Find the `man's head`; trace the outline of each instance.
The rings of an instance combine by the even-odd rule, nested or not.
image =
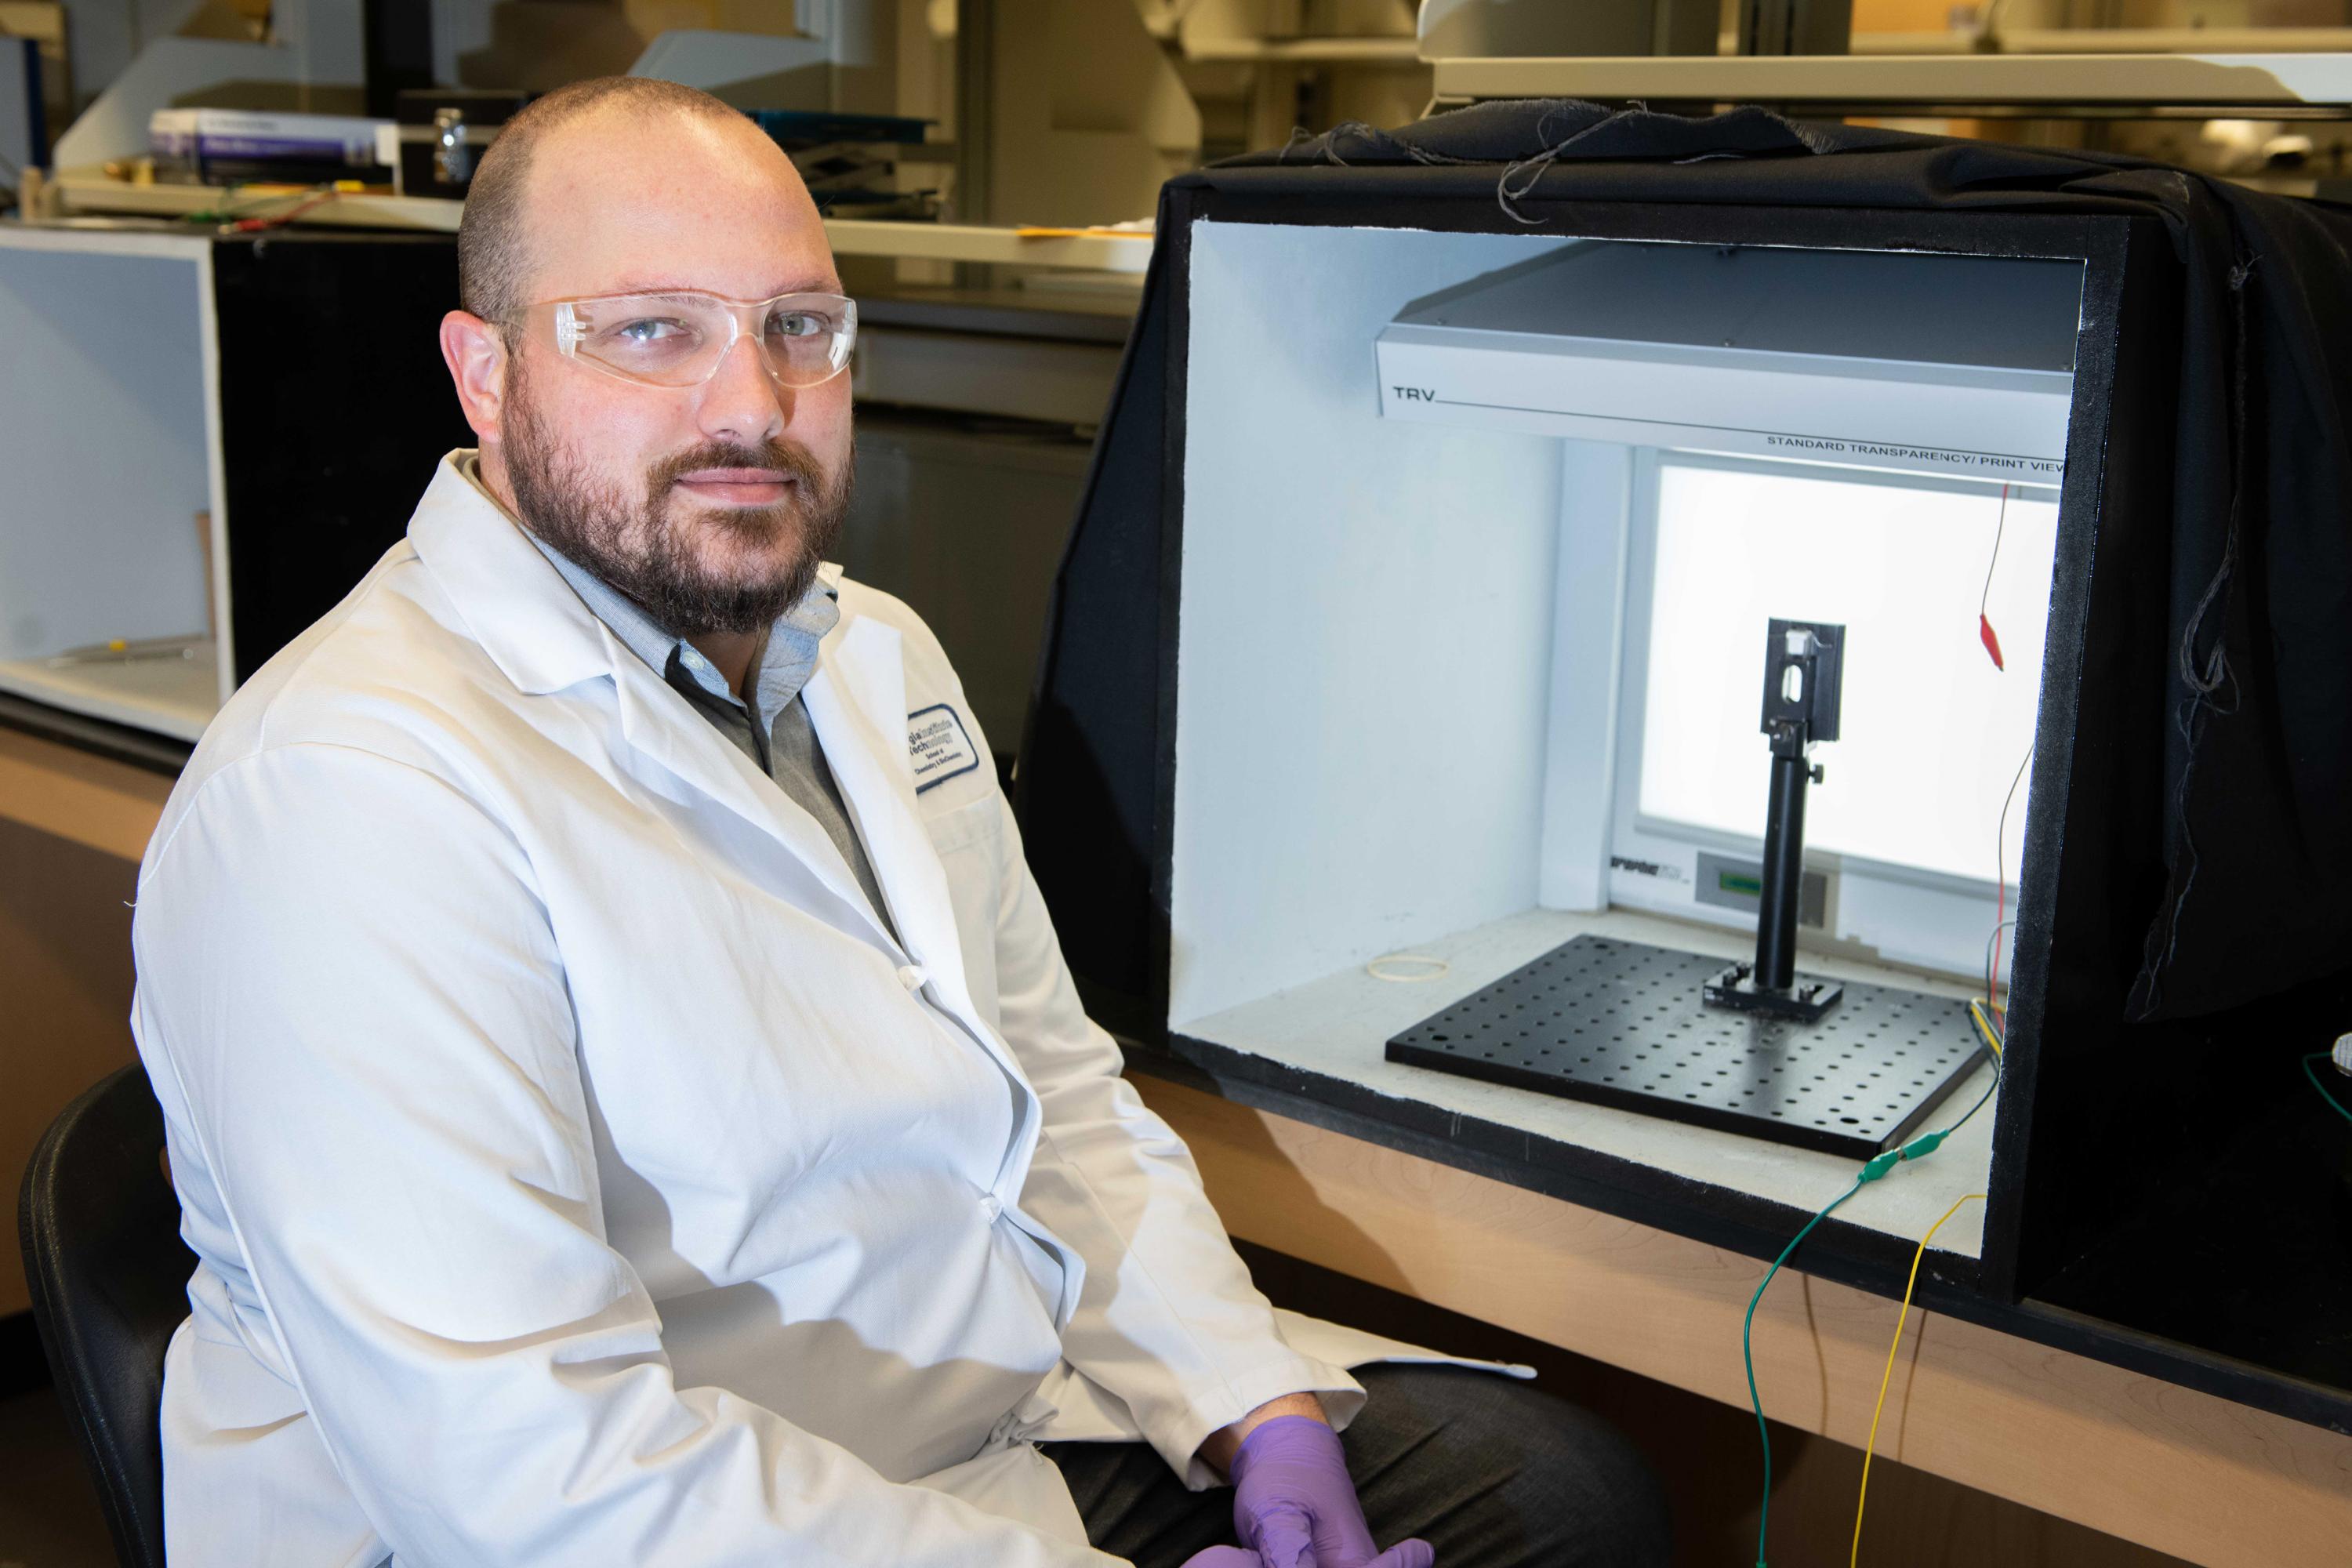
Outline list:
[[[639,602],[676,636],[762,628],[805,591],[845,511],[853,462],[848,375],[798,388],[781,384],[750,335],[738,340],[706,382],[688,386],[651,385],[616,376],[560,352],[545,303],[627,293],[688,290],[738,300],[840,289],[817,211],[787,157],[744,115],[695,89],[641,79],[601,79],[551,92],[509,121],[478,167],[457,244],[464,309],[444,319],[440,342],[467,419],[480,440],[483,480],[542,539]]]

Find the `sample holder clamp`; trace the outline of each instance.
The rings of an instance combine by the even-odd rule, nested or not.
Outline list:
[[[1706,981],[1703,994],[1706,1004],[1816,1023],[1843,998],[1843,987],[1835,982],[1794,973],[1803,854],[1805,806],[1809,784],[1822,782],[1824,771],[1809,758],[1813,744],[1838,740],[1845,628],[1842,625],[1774,619],[1769,624],[1761,729],[1769,739],[1772,762],[1763,854],[1756,960],[1730,966]]]

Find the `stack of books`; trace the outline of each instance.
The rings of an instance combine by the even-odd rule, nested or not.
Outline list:
[[[344,180],[390,184],[393,121],[368,118],[209,109],[157,109],[149,119],[150,152],[158,181],[218,185],[255,183],[320,184]]]

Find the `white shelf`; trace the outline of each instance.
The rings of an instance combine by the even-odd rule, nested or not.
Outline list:
[[[86,715],[194,742],[221,707],[220,679],[215,646],[199,644],[194,657],[53,666],[45,659],[0,661],[0,690]]]
[[[2352,53],[2305,53],[2163,55],[2092,54],[2008,55],[1979,54],[1539,58],[1452,58],[1434,62],[1434,93],[1441,100],[1552,97],[1795,105],[1977,106],[2082,106],[2178,110],[2333,108],[2352,105]]]
[[[1856,32],[1851,37],[1850,52],[1855,55],[1998,54],[2002,55],[2252,55],[2291,53],[2337,53],[2352,49],[2352,27],[2121,27],[2022,28],[2001,26],[1984,37],[1965,30]],[[1736,38],[1727,34],[1717,54],[1736,53]]]
[[[1142,274],[1154,247],[1150,235],[1083,235],[1061,237],[1025,237],[1013,228],[982,226],[854,220],[826,220],[827,237],[837,255],[991,263]]]
[[[1185,59],[1194,63],[1297,64],[1368,65],[1422,69],[1417,37],[1409,36],[1186,38],[1181,44]]]
[[[1013,227],[843,219],[825,221],[826,235],[835,255],[1004,264],[1139,274],[1146,269],[1153,246],[1149,236],[1097,235],[1025,237]],[[69,213],[179,217],[226,205],[264,218],[310,199],[308,191],[270,197],[232,194],[224,188],[182,184],[134,184],[89,171],[67,171],[53,184]],[[344,195],[310,208],[292,220],[297,226],[362,227],[423,232],[456,232],[463,208],[458,201],[388,195]]]
[[[68,212],[171,218],[226,205],[243,216],[268,218],[310,199],[314,193],[306,189],[277,195],[231,191],[223,187],[174,184],[136,184],[91,171],[65,171],[57,175],[52,187]],[[361,227],[412,231],[455,232],[463,205],[457,201],[343,193],[300,214],[293,222],[299,226]]]

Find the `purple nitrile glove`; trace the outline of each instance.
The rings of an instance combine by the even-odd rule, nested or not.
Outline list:
[[[1381,1553],[1371,1537],[1349,1473],[1339,1436],[1328,1425],[1308,1416],[1277,1416],[1256,1426],[1242,1441],[1230,1468],[1235,1489],[1234,1521],[1241,1542],[1256,1552],[1265,1568],[1434,1568],[1434,1552],[1424,1541],[1406,1541]]]

